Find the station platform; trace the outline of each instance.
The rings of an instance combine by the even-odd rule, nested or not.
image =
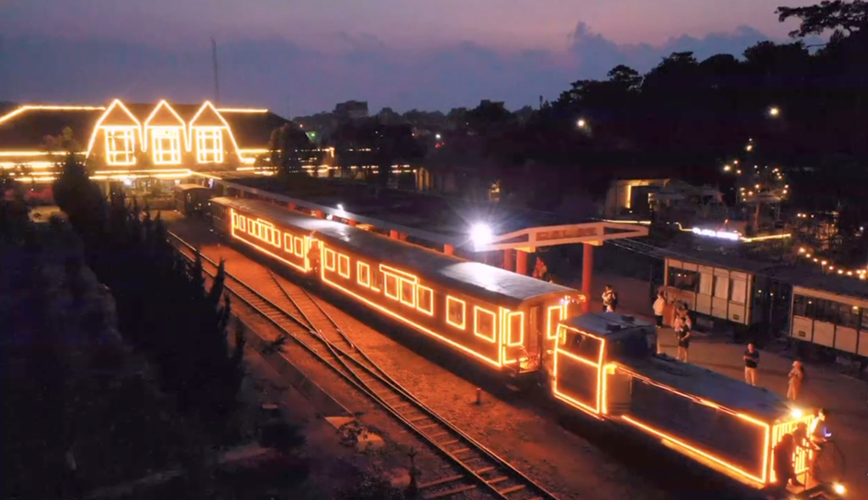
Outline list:
[[[825,408],[829,414],[827,421],[834,442],[844,458],[843,482],[848,490],[847,498],[868,499],[868,383],[838,372],[832,367],[805,364],[806,378],[800,399],[807,407]],[[611,285],[619,296],[619,311],[650,322],[654,321],[650,298],[650,282],[596,272],[593,278],[591,311],[602,311],[601,296],[605,285]],[[737,379],[743,379],[744,370],[743,355],[746,345],[730,343],[720,337],[696,333],[690,347],[689,362]],[[792,355],[782,344],[761,350],[757,385],[783,395],[787,392],[787,377],[793,361]],[[675,335],[671,328],[663,328],[659,333],[662,352],[674,357],[676,349]],[[581,278],[566,285],[581,289]]]

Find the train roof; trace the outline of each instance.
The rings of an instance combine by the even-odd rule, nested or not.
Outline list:
[[[202,185],[189,183],[179,184],[174,186],[174,190],[179,191],[202,190],[210,190],[211,188]]]
[[[264,218],[279,226],[299,228],[309,234],[315,232],[317,238],[334,241],[353,253],[364,255],[388,262],[401,269],[412,271],[448,286],[453,286],[475,296],[495,302],[506,300],[513,306],[531,299],[553,294],[575,295],[581,292],[566,287],[539,280],[480,263],[468,261],[341,223],[317,218],[294,212],[265,201],[223,197],[211,199],[212,202]]]
[[[711,265],[771,278],[779,282],[811,289],[825,291],[847,296],[868,300],[868,281],[862,280],[849,276],[844,276],[836,274],[826,274],[813,268],[781,263],[756,261],[737,256],[708,251],[661,249],[658,254],[669,259],[685,261],[703,265]]]
[[[713,402],[721,406],[771,423],[779,419],[788,419],[792,413],[792,408],[778,395],[766,389],[752,386],[739,379],[735,379],[695,365],[678,361],[666,355],[653,355],[643,358],[617,358],[618,363],[640,375],[681,392]],[[611,341],[616,341],[625,337],[638,334],[644,335],[649,330],[653,331],[653,324],[632,317],[615,313],[590,313],[568,319],[565,323],[573,328],[596,335]]]

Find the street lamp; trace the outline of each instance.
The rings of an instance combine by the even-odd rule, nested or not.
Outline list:
[[[777,106],[773,106],[768,109],[768,112],[769,116],[774,117],[778,117],[780,113],[780,109]]]
[[[577,127],[582,129],[586,128],[587,124],[586,120],[580,118],[577,122]]]
[[[487,224],[477,223],[470,228],[470,234],[471,240],[474,244],[475,247],[482,247],[490,243],[493,238],[493,233],[491,229]]]

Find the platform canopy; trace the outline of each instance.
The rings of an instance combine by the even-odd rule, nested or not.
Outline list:
[[[638,224],[622,223],[601,221],[583,223],[526,228],[501,235],[492,235],[484,241],[476,241],[474,247],[476,252],[510,249],[515,249],[533,253],[536,248],[559,245],[583,243],[600,246],[607,240],[630,238],[648,236],[649,232],[648,228]]]

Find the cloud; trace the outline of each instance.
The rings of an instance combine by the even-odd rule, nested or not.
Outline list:
[[[745,25],[729,33],[714,33],[702,37],[678,36],[660,46],[616,44],[580,21],[572,34],[567,51],[536,50],[501,51],[473,42],[458,42],[431,49],[406,49],[389,45],[372,35],[332,34],[330,47],[313,48],[282,38],[253,38],[222,43],[219,47],[221,96],[224,104],[266,106],[280,113],[296,115],[331,109],[336,102],[351,99],[368,100],[373,110],[386,105],[402,111],[413,108],[446,110],[458,106],[474,106],[482,99],[503,100],[512,108],[537,104],[540,94],[551,100],[578,78],[601,78],[616,64],[626,64],[645,72],[673,51],[694,51],[699,59],[718,53],[741,54],[746,47],[766,38],[758,31]],[[0,38],[0,100],[55,102],[105,102],[114,96],[137,102],[165,98],[180,102],[197,102],[214,97],[210,47],[185,47],[174,50],[107,39],[78,41],[44,37],[24,36]]]

